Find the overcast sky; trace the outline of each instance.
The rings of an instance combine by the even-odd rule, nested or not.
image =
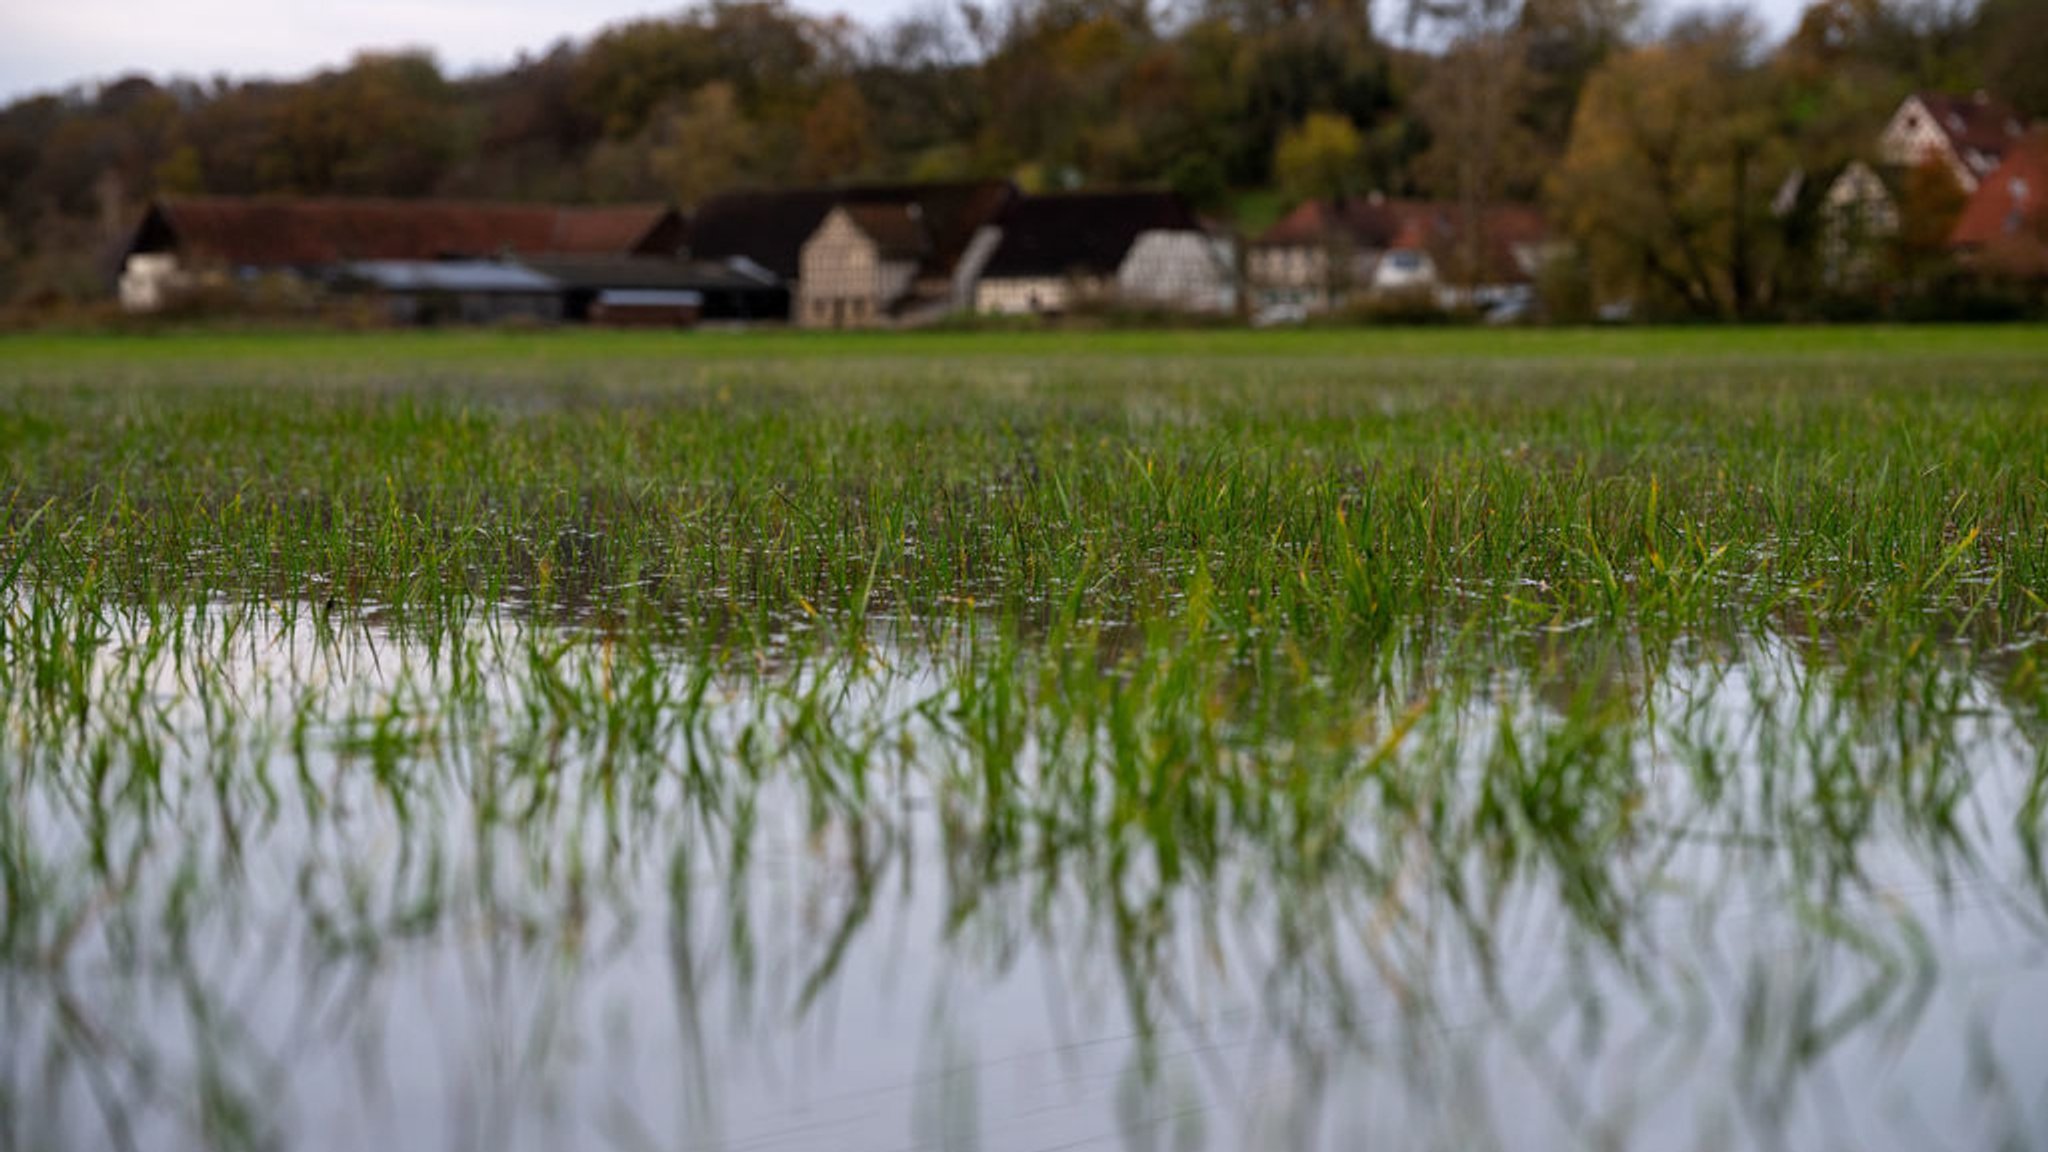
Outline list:
[[[685,5],[631,0],[585,0],[572,4],[539,0],[0,0],[0,100],[140,72],[162,79],[172,76],[289,77],[344,63],[360,49],[430,48],[448,71],[456,74],[510,63],[522,50],[538,54],[563,37],[583,38],[601,27],[635,16],[673,13]],[[869,25],[919,6],[916,0],[793,0],[797,7],[818,13],[846,13]],[[1751,0],[1775,33],[1787,29],[1803,0]]]

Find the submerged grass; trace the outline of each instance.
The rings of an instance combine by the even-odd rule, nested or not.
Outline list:
[[[5,555],[16,580],[135,594],[258,594],[419,609],[519,599],[695,628],[713,618],[759,637],[777,622],[816,617],[856,627],[872,613],[926,619],[974,610],[1026,621],[1146,621],[1173,614],[1198,584],[1217,628],[1351,650],[1417,626],[1522,634],[1594,621],[1676,630],[1938,625],[1997,644],[2037,632],[2048,608],[2048,414],[2039,360],[1669,363],[1330,364],[1318,361],[1160,365],[1108,355],[1049,366],[990,360],[541,367],[409,372],[369,359],[310,374],[293,361],[164,369],[106,382],[95,369],[28,372],[0,392]]]
[[[1175,1033],[1203,1028],[1204,971],[1248,972],[1265,1030],[1306,1069],[1363,1051],[1406,1086],[1394,1123],[1455,1143],[1631,1144],[1643,1120],[1558,1055],[1566,1036],[1612,1075],[1726,1080],[1749,1145],[1801,1140],[1801,1097],[1861,1031],[1907,1037],[1923,1026],[1946,944],[1924,895],[1996,903],[2013,954],[2048,940],[2048,647],[2048,362],[2020,329],[1977,351],[1941,334],[1917,358],[1894,355],[1900,334],[1756,336],[1735,355],[1705,355],[1699,334],[1628,335],[1625,353],[1488,358],[1472,333],[1380,362],[1335,337],[1229,345],[1218,359],[1154,356],[1162,337],[1101,337],[1040,358],[1031,344],[836,340],[668,362],[657,343],[206,341],[158,362],[125,343],[0,353],[0,1023],[42,1045],[0,1071],[0,1134],[9,1144],[295,1143],[268,1090],[302,1075],[231,1002],[250,977],[221,950],[256,924],[294,941],[286,1000],[368,984],[411,954],[504,947],[566,982],[627,946],[657,878],[684,1065],[718,1066],[699,1014],[751,1035],[824,1013],[892,906],[937,889],[939,948],[1001,970],[1036,948],[1077,984],[1106,980],[1134,1039],[1135,1084],[1159,1085]],[[1480,1123],[1459,1037],[1475,1016],[1496,1019],[1552,1119]],[[1970,1134],[2023,1147],[2039,1065],[2001,1066],[1987,1037]],[[180,1029],[123,1028],[122,1004],[174,989]],[[793,858],[805,915],[779,936],[770,881]],[[520,1106],[470,1098],[485,1147]],[[565,1058],[536,1022],[530,1073]],[[710,1080],[684,1091],[692,1123],[715,1111]],[[1651,1020],[1615,1051],[1607,1015]]]

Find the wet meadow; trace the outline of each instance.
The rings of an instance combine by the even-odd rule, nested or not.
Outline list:
[[[1385,332],[848,336],[460,334],[31,337],[0,344],[0,1149],[429,1149],[2048,1148],[2048,330],[2014,328],[1533,333]]]

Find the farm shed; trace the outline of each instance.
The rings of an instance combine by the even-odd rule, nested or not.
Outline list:
[[[742,260],[722,262],[637,256],[613,257],[581,257],[559,256],[530,258],[521,262],[563,285],[566,320],[617,324],[634,308],[655,308],[654,296],[622,294],[689,293],[698,299],[691,320],[736,323],[785,317],[789,307],[789,292],[773,275]],[[641,315],[630,322],[651,324],[652,320]],[[604,313],[595,312],[602,299],[606,305]],[[672,299],[664,308],[678,304]]]
[[[1098,192],[1026,197],[1013,202],[992,234],[992,246],[974,291],[975,310],[995,314],[1061,313],[1084,301],[1096,299],[1199,311],[1226,311],[1232,306],[1234,288],[1229,247],[1209,234],[1183,199],[1169,192]]]
[[[672,256],[687,241],[687,221],[672,208],[656,205],[596,208],[438,201],[201,197],[162,199],[148,206],[125,247],[119,297],[133,312],[159,309],[180,289],[198,286],[230,286],[264,276],[283,275],[315,282],[331,280],[347,265],[363,262],[494,261],[513,255]]]
[[[692,223],[690,253],[694,259],[716,261],[748,260],[769,272],[789,289],[790,297],[781,317],[830,327],[834,300],[843,325],[857,314],[863,323],[908,322],[937,316],[966,305],[971,298],[963,277],[977,233],[998,218],[1016,194],[1006,181],[856,186],[737,192],[714,197],[700,206]],[[864,268],[892,265],[888,275],[870,275]],[[807,311],[806,296],[824,307]],[[833,229],[821,236],[830,218]]]
[[[556,323],[563,318],[564,293],[561,285],[551,278],[519,265],[485,261],[391,261],[355,261],[343,266],[335,280],[336,289],[372,294],[384,301],[390,318],[397,323],[428,325],[444,323],[481,324],[517,321]]]

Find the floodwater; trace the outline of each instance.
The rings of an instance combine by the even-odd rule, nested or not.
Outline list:
[[[913,646],[708,665],[706,654],[633,649],[603,634],[492,617],[423,632],[297,609],[215,607],[166,620],[119,615],[63,645],[72,662],[11,660],[0,759],[6,910],[0,1005],[0,1148],[778,1149],[1348,1148],[2048,1148],[2048,899],[2039,852],[2048,777],[2040,712],[2006,696],[1991,658],[1919,659],[1875,670],[1778,637],[1600,666],[1533,661],[1450,687],[1397,680],[1338,710],[1254,726],[1137,675],[1097,685],[1123,704],[1094,708],[1046,695],[1028,649],[966,659]]]

